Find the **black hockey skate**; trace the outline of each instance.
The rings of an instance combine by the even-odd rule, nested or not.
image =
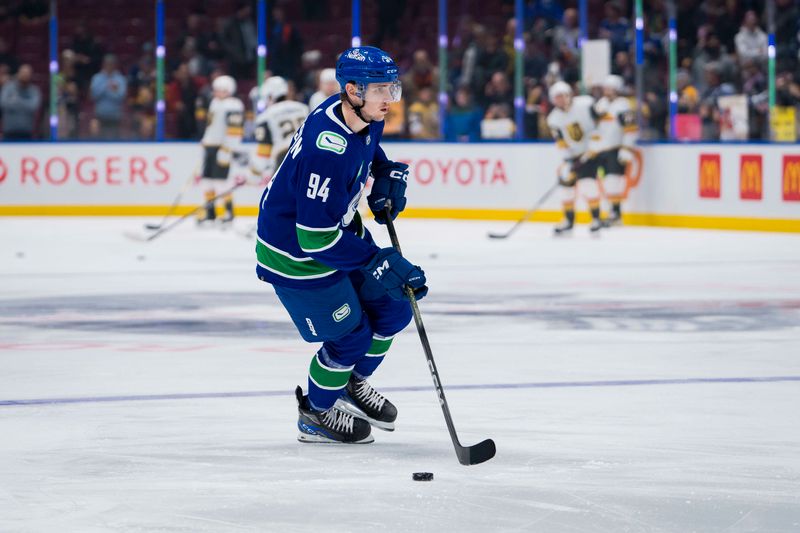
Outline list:
[[[559,236],[563,236],[571,234],[574,224],[573,220],[568,219],[564,219],[563,221],[554,227],[554,235]]]
[[[297,423],[299,431],[298,440],[305,443],[362,444],[374,442],[370,426],[367,422],[341,410],[336,406],[324,411],[317,411],[312,409],[309,404],[307,395],[303,395],[302,389],[299,385],[296,389],[296,396],[298,403],[299,418]]]
[[[373,426],[386,431],[395,431],[394,422],[397,417],[397,409],[388,399],[371,387],[367,380],[359,380],[352,374],[345,388],[345,393],[337,402],[336,406],[352,415],[368,422]]]
[[[621,213],[619,208],[612,208],[607,217],[605,221],[606,227],[618,226],[622,225],[622,220]]]
[[[605,223],[599,218],[593,218],[590,224],[589,229],[591,233],[596,233],[600,231],[603,227],[607,227]]]

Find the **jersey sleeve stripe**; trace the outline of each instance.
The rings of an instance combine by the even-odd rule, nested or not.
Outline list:
[[[310,230],[296,223],[296,231],[298,239],[298,243],[303,251],[309,253],[320,252],[332,248],[342,237],[342,230],[338,227],[321,230],[314,229]]]

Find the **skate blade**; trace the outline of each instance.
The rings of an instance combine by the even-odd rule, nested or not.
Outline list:
[[[372,426],[385,431],[390,432],[395,430],[394,422],[384,422],[369,417],[369,416],[356,406],[340,398],[334,406],[353,416],[366,421]]]
[[[303,443],[322,444],[344,445],[355,444],[366,444],[374,442],[374,436],[370,434],[360,441],[348,442],[337,441],[323,436],[322,435],[310,434],[299,432],[297,438],[298,441]]]

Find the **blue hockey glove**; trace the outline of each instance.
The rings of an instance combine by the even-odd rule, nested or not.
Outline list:
[[[374,179],[371,192],[367,199],[370,208],[374,215],[377,222],[381,224],[386,224],[386,216],[384,208],[389,200],[391,207],[391,217],[393,221],[406,206],[406,199],[405,195],[408,177],[408,165],[404,163],[388,161],[383,163],[377,163],[372,166],[372,173]]]
[[[377,252],[370,262],[361,269],[365,276],[365,287],[367,294],[373,294],[377,297],[384,293],[396,300],[408,299],[405,288],[406,284],[414,290],[415,299],[422,299],[428,291],[425,274],[420,267],[413,265],[404,258],[393,248],[383,248]]]

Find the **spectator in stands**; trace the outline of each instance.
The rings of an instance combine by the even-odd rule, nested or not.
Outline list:
[[[745,13],[741,29],[735,36],[736,53],[741,64],[750,59],[761,60],[766,60],[767,56],[767,49],[768,41],[766,33],[758,26],[758,17],[755,11],[750,10]]]
[[[497,71],[492,74],[490,79],[485,86],[483,94],[483,105],[487,107],[493,104],[505,104],[513,107],[514,93],[513,88],[508,77],[504,71]]]
[[[141,54],[128,73],[128,87],[133,97],[141,86],[145,86],[155,88],[156,72],[153,56],[153,46],[151,42],[146,42],[142,45]]]
[[[15,77],[4,84],[0,93],[0,106],[3,112],[3,135],[6,140],[28,140],[34,138],[36,120],[42,101],[41,93],[38,87],[31,83],[33,72],[32,66],[23,63],[19,68]]]
[[[731,84],[722,82],[722,68],[720,64],[715,62],[711,62],[705,66],[705,88],[701,93],[699,111],[703,132],[702,139],[715,140],[719,139],[720,130],[719,126],[720,116],[717,99],[721,96],[730,95],[735,94],[735,90]]]
[[[491,79],[494,74],[498,72],[506,73],[510,59],[500,45],[498,37],[493,33],[488,33],[485,37],[483,49],[479,49],[476,66],[476,83],[479,83],[478,89],[483,92],[485,86]]]
[[[59,71],[56,76],[58,121],[58,139],[74,139],[78,137],[79,127],[79,117],[81,100],[75,65],[75,53],[70,49],[66,49],[62,52],[59,67]]]
[[[218,61],[224,58],[224,54],[219,48],[220,44],[217,37],[212,33],[205,29],[206,19],[205,15],[200,11],[195,11],[190,13],[186,20],[186,25],[181,34],[175,42],[172,50],[183,50],[187,41],[192,40],[193,44],[191,48],[195,50],[200,59],[198,60],[203,71],[194,75],[205,75],[209,73],[204,70],[206,61],[213,59]],[[193,70],[198,71],[197,66],[195,66]],[[174,68],[179,68],[179,64]]]
[[[268,36],[269,50],[268,60],[271,70],[277,75],[293,81],[298,85],[303,81],[299,79],[299,68],[303,51],[303,43],[300,35],[296,28],[286,20],[285,12],[282,7],[276,6],[273,10]]]
[[[253,18],[251,5],[249,1],[244,0],[237,2],[235,15],[225,22],[221,36],[221,42],[225,52],[225,57],[230,68],[230,75],[236,79],[251,79],[255,78],[256,52],[258,43],[256,28]]]
[[[623,78],[624,84],[627,86],[631,86],[635,84],[635,67],[632,62],[629,53],[626,51],[619,51],[614,55],[614,59],[612,67],[612,73],[618,75]]]
[[[546,96],[543,87],[540,83],[533,82],[529,84],[527,91],[526,103],[523,117],[524,137],[528,139],[536,139],[540,137],[540,132],[547,130],[546,123]]]
[[[482,91],[482,74],[479,73],[478,58],[483,52],[487,35],[486,29],[482,24],[471,24],[471,32],[469,40],[465,45],[463,49],[463,54],[460,61],[461,69],[460,74],[454,82],[458,85],[467,85],[473,92]]]
[[[311,97],[309,101],[309,109],[312,111],[327,98],[337,93],[341,90],[335,76],[335,69],[331,68],[327,68],[320,71],[319,78],[318,89]]]
[[[101,139],[108,140],[120,138],[120,130],[124,103],[127,90],[127,81],[117,68],[117,59],[113,54],[104,56],[102,70],[92,77],[90,89],[91,97],[95,104],[94,118],[91,123],[92,135]]]
[[[779,73],[776,77],[776,105],[781,106],[800,106],[800,74],[795,70],[794,74],[790,71],[784,71]],[[798,119],[800,119],[800,108],[797,112]]]
[[[475,142],[480,140],[480,127],[483,114],[480,108],[475,105],[473,101],[472,94],[467,86],[462,86],[456,90],[453,103],[446,117],[445,132],[445,137],[448,141],[471,142]]]
[[[678,112],[686,114],[695,114],[698,110],[699,94],[697,89],[692,83],[691,77],[689,73],[686,69],[681,69],[677,71],[676,79],[676,83],[678,95]]]
[[[154,133],[155,123],[154,102],[156,79],[156,71],[153,56],[152,44],[147,42],[142,45],[142,54],[130,70],[128,77],[128,95],[129,109],[131,113],[133,133],[136,138],[143,139],[151,139]]]
[[[422,88],[434,88],[438,87],[439,74],[437,69],[430,60],[428,53],[422,49],[414,51],[413,57],[413,61],[407,72],[401,76],[404,97],[408,100],[412,102],[417,99],[418,93]]]
[[[552,53],[551,57],[568,63],[572,63],[576,61],[579,54],[579,44],[580,30],[578,26],[578,13],[576,9],[572,8],[568,8],[564,12],[562,25],[557,26],[553,32]]]
[[[93,75],[101,68],[101,64],[104,53],[103,48],[89,32],[85,22],[77,24],[70,48],[75,54],[75,65],[77,77],[77,82],[81,91],[85,91]]]
[[[171,82],[167,85],[165,93],[167,108],[169,112],[176,114],[177,132],[177,139],[199,139],[199,134],[196,116],[196,105],[198,97],[199,81],[191,75],[189,68],[186,63],[181,63],[173,73]]]
[[[436,93],[432,87],[427,86],[420,88],[417,92],[417,96],[416,100],[412,102],[408,109],[408,130],[411,138],[418,140],[431,140],[439,138],[439,106],[435,96]]]
[[[622,51],[627,51],[630,43],[630,32],[631,26],[628,20],[622,16],[622,7],[615,1],[605,3],[604,7],[605,17],[601,21],[599,27],[599,38],[609,40],[611,47],[612,54]]]
[[[194,37],[186,37],[181,48],[178,62],[176,68],[181,64],[186,64],[192,76],[204,76],[208,74],[208,66],[205,57],[198,52],[197,42]]]
[[[484,117],[481,123],[481,139],[512,139],[516,130],[514,122],[511,118],[511,108],[505,104],[491,104],[488,108]]]
[[[712,27],[706,26],[702,26],[698,31],[698,40],[694,51],[692,63],[693,67],[693,79],[698,88],[701,92],[706,89],[706,66],[710,63],[714,63],[720,74],[722,80],[728,80],[732,79],[738,69],[734,61],[722,46],[718,36]]]

